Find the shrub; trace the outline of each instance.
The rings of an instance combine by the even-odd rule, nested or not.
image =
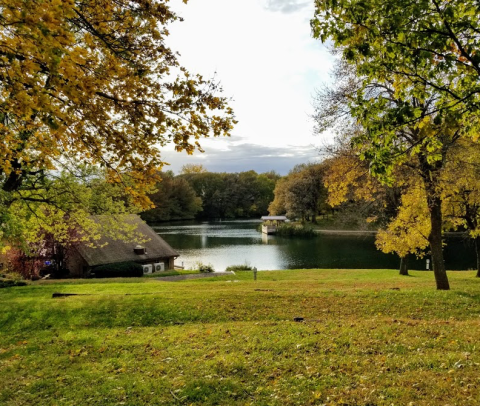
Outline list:
[[[0,277],[0,288],[4,288],[18,286],[23,286],[27,285],[27,282],[22,280],[17,280],[4,278]]]
[[[277,229],[277,235],[283,237],[302,237],[311,238],[317,235],[313,228],[306,226],[298,226],[290,224],[281,224]]]
[[[202,262],[198,262],[195,266],[196,270],[197,268],[200,273],[209,273],[214,272],[214,268],[213,265],[209,264],[203,264]]]
[[[243,265],[234,265],[227,267],[225,271],[227,272],[246,271],[252,271],[253,269],[254,268],[246,264]]]
[[[7,253],[8,269],[13,272],[19,274],[22,278],[26,279],[30,279],[34,280],[39,278],[39,270],[44,266],[45,262],[37,257],[36,256],[30,257],[26,254],[20,249],[16,248],[11,248]]]
[[[96,278],[121,277],[139,277],[143,276],[143,268],[140,264],[133,262],[124,262],[122,263],[101,265],[94,268],[92,272]]]

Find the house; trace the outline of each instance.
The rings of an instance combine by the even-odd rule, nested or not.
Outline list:
[[[276,233],[278,226],[286,222],[288,217],[284,216],[264,216],[260,218],[263,222],[262,227],[262,233],[267,234],[272,234]]]
[[[91,247],[86,244],[80,244],[73,248],[69,254],[67,260],[67,266],[70,276],[79,277],[88,277],[95,266],[127,262],[135,262],[144,266],[144,273],[174,269],[174,260],[180,255],[167,243],[150,227],[137,215],[124,215],[115,218],[129,226],[135,227],[135,233],[140,236],[145,241],[140,244],[137,242],[127,242],[104,235],[96,243],[97,247]],[[101,216],[92,217],[99,224]]]

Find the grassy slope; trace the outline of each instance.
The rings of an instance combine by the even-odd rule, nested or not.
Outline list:
[[[218,405],[307,405],[311,404],[384,405],[480,405],[479,349],[480,331],[480,282],[472,272],[450,273],[453,291],[435,291],[432,272],[412,272],[412,277],[399,277],[395,271],[306,270],[258,273],[260,279],[254,283],[250,272],[238,273],[233,283],[231,277],[171,283],[142,279],[104,281],[40,282],[32,286],[0,289],[0,405]],[[81,293],[86,295],[52,299],[52,292]],[[292,321],[297,316],[306,318],[302,324]]]

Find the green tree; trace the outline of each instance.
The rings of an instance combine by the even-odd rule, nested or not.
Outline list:
[[[207,172],[187,173],[179,176],[188,181],[197,194],[202,200],[202,205],[203,209],[200,215],[206,218],[241,218],[258,217],[267,213],[268,205],[273,198],[273,191],[279,175],[272,172],[258,175],[255,171],[248,171],[237,173],[213,173]]]
[[[193,219],[202,209],[202,201],[195,193],[193,189],[186,180],[180,177],[174,177],[173,173],[171,171],[160,174],[162,181],[157,184],[157,191],[148,197],[156,207],[142,213],[141,216],[145,221],[150,222],[189,219]]]
[[[411,188],[419,190],[418,162],[415,158],[399,161],[387,184],[371,176],[371,168],[369,162],[358,157],[369,143],[356,144],[355,140],[365,140],[369,137],[364,134],[368,131],[361,125],[363,121],[353,118],[351,108],[352,102],[362,90],[362,80],[356,74],[356,68],[343,59],[338,59],[333,70],[334,81],[332,85],[325,86],[317,92],[315,99],[315,116],[316,130],[319,134],[327,130],[334,130],[336,135],[335,144],[323,148],[323,152],[333,157],[325,181],[328,191],[328,203],[340,209],[339,217],[370,222],[383,229],[377,235],[377,247],[385,252],[394,252],[400,256],[400,274],[408,274],[407,259],[411,253],[421,254],[427,240],[411,237],[425,231],[414,228],[423,224],[415,221],[406,222],[405,211],[401,214],[403,197]],[[387,95],[393,105],[398,101],[390,86],[373,80],[365,91],[366,95],[375,97]],[[344,210],[351,207],[355,210],[353,216]]]
[[[0,205],[0,220],[2,224],[1,237],[12,263],[25,268],[25,272],[19,269],[26,276],[35,276],[44,264],[44,258],[53,259],[52,274],[61,275],[65,267],[65,261],[71,249],[80,243],[96,246],[101,234],[121,240],[143,242],[142,237],[135,232],[135,228],[117,220],[116,215],[123,215],[139,211],[131,195],[126,193],[124,185],[107,182],[105,172],[93,167],[81,166],[58,174],[52,173],[42,178],[41,183],[30,189],[23,188],[16,192],[19,197],[7,205]],[[109,214],[96,222],[90,215],[98,215]]]
[[[474,36],[466,41],[471,45],[477,41],[478,19],[470,17],[470,13],[476,6],[468,1],[466,7],[459,5],[458,12],[450,13],[458,4],[430,2],[383,2],[373,0],[367,1],[316,2],[316,16],[312,21],[315,36],[323,39],[332,38],[344,59],[353,66],[360,83],[359,90],[349,105],[352,116],[356,118],[364,129],[355,140],[361,156],[369,162],[371,172],[385,181],[391,182],[394,168],[413,159],[419,175],[423,181],[430,218],[431,231],[428,237],[431,251],[437,289],[450,289],[443,259],[442,242],[442,201],[440,179],[445,167],[448,151],[463,136],[475,136],[480,122],[474,111],[476,94],[471,92],[478,84],[478,72],[472,75],[473,63],[461,60],[465,57],[458,54],[459,43],[443,32],[454,26],[459,29],[454,35],[460,34],[462,22],[469,21],[474,25],[465,29]]]
[[[254,191],[255,189],[255,194],[253,204],[250,209],[251,211],[251,216],[259,217],[268,213],[268,209],[269,205],[274,199],[274,191],[277,181],[281,178],[279,174],[273,171],[260,174],[256,177],[253,186]]]
[[[322,163],[320,164],[310,164],[298,165],[285,177],[279,180],[275,188],[274,193],[275,197],[269,207],[269,211],[271,215],[285,214],[289,217],[294,218],[300,218],[302,222],[309,220],[316,224],[316,217],[319,212],[323,211],[328,207],[326,203],[327,193],[324,183],[324,176],[328,163]]]
[[[386,0],[358,0],[322,1],[316,0],[315,5],[315,15],[311,22],[314,35],[324,41],[331,37],[345,59],[359,65],[361,76],[370,79],[387,79],[394,84],[397,91],[410,93],[411,89],[432,88],[439,94],[438,108],[444,110],[453,110],[457,115],[470,111],[474,119],[473,123],[466,121],[464,125],[478,127],[476,112],[480,98],[480,57],[478,50],[480,43],[480,22],[478,18],[478,3],[474,0],[460,0],[448,1],[436,0],[404,1]]]

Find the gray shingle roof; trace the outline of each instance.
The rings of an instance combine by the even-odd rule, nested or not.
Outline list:
[[[122,240],[112,238],[104,235],[97,244],[99,245],[108,244],[102,247],[93,248],[86,245],[80,245],[77,249],[80,254],[85,260],[89,266],[94,266],[114,263],[134,261],[137,262],[151,262],[172,257],[177,257],[180,255],[137,215],[124,215],[120,216],[114,216],[116,220],[124,222],[130,225],[137,225],[135,233],[141,233],[145,240],[149,240],[141,244],[146,250],[146,254],[139,255],[134,253],[134,249],[138,244],[138,242],[125,242]],[[93,218],[99,225],[101,216],[94,216]]]

